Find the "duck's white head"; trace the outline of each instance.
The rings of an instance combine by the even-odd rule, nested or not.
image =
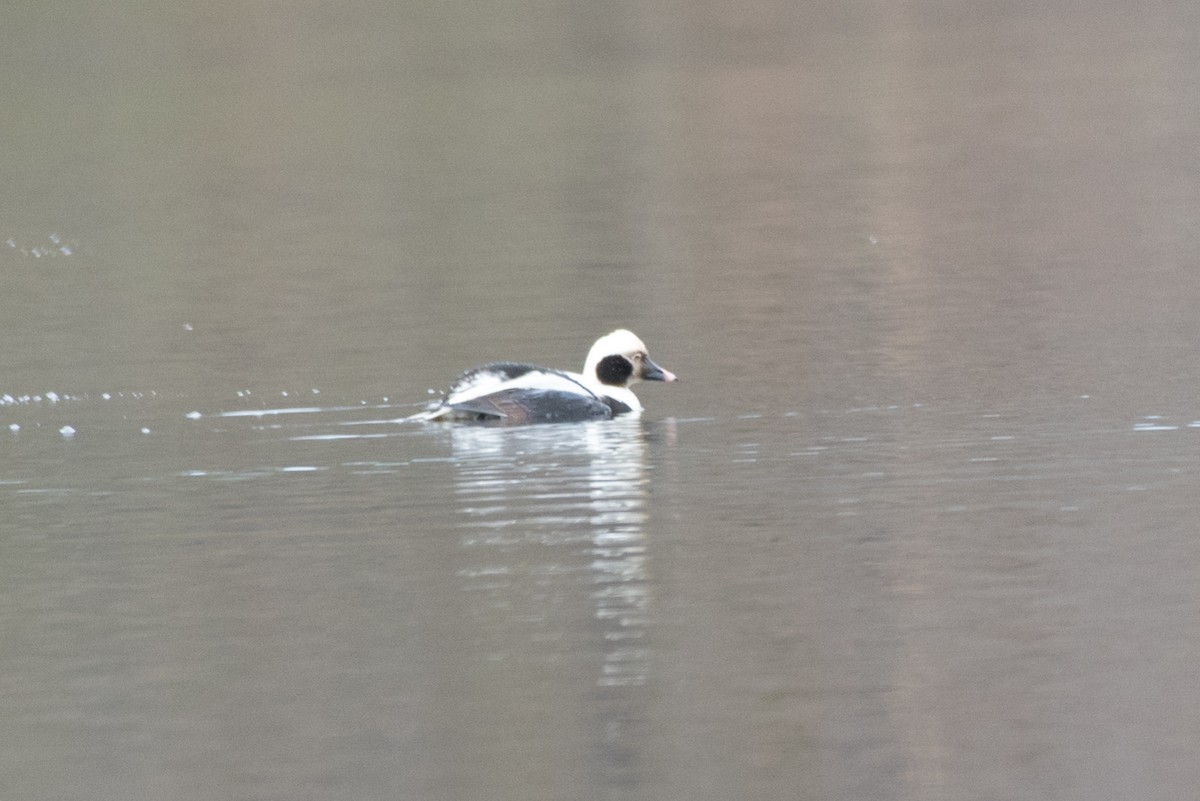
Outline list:
[[[669,382],[677,380],[675,375],[657,365],[650,359],[645,344],[633,333],[624,329],[618,329],[596,341],[587,355],[583,371],[585,377],[606,386],[625,388],[639,380],[651,380]]]

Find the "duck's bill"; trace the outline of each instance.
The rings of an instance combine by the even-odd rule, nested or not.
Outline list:
[[[670,382],[677,380],[676,375],[658,365],[648,358],[644,358],[643,367],[642,378],[646,380]]]

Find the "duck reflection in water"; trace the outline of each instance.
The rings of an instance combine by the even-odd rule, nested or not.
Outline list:
[[[478,598],[472,617],[485,624],[479,636],[494,637],[493,649],[513,660],[556,661],[569,654],[577,665],[577,656],[593,651],[599,663],[599,686],[637,686],[645,683],[647,659],[645,642],[650,594],[645,530],[648,475],[645,463],[646,442],[641,419],[631,415],[607,422],[567,426],[540,426],[511,430],[472,426],[452,428],[457,505],[461,518],[462,567],[458,572],[469,595]]]

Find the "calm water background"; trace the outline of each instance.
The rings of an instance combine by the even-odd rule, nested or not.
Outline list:
[[[1196,3],[767,3],[508,3],[477,8],[441,3],[17,4],[0,27],[0,454],[0,787],[13,799],[1184,799],[1200,785],[1200,536],[1200,365],[1200,52]],[[470,364],[505,357],[576,368],[595,336],[631,326],[682,383],[643,387],[644,418],[506,432],[395,423]]]

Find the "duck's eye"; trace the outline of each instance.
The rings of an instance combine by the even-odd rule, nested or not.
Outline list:
[[[638,352],[633,354],[633,360],[636,362],[641,362],[645,357],[645,353]]]

